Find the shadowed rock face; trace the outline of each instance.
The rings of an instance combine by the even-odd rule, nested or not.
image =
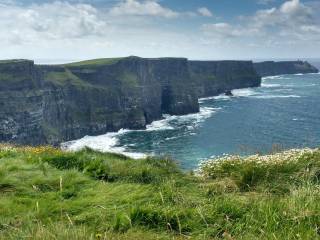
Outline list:
[[[178,115],[182,114],[198,112],[199,106],[196,92],[190,78],[187,59],[170,58],[158,59],[144,59],[136,57],[129,57],[124,59],[103,60],[55,66],[37,66],[31,61],[26,60],[0,61],[0,141],[13,142],[24,144],[57,144],[61,142],[82,137],[86,135],[95,135],[118,130],[122,128],[143,129],[148,123],[161,118],[163,113],[174,114]]]
[[[223,93],[228,92],[233,89],[241,88],[256,87],[260,86],[261,82],[261,77],[258,75],[253,67],[252,61],[189,61],[189,67],[190,73],[192,80],[196,83],[197,87],[198,97],[205,97],[217,95]]]
[[[279,62],[269,61],[265,61],[267,62],[254,63],[254,67],[258,74],[263,77],[266,76],[270,76],[286,74],[310,73],[317,73],[318,69],[306,61],[283,61]]]

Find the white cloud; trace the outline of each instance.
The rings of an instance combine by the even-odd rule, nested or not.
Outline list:
[[[296,12],[302,9],[305,9],[304,5],[299,2],[301,1],[297,0],[286,1],[280,8],[280,11],[286,14],[291,14]]]
[[[260,10],[250,16],[241,18],[235,23],[222,22],[214,23],[215,18],[204,18],[200,16],[211,15],[203,10],[193,9],[193,11],[179,12],[164,6],[162,0],[116,0],[108,1],[108,4],[97,5],[89,4],[91,0],[39,1],[27,4],[17,0],[0,0],[0,39],[2,46],[0,54],[0,58],[54,58],[59,59],[68,58],[77,59],[134,55],[149,57],[172,56],[183,56],[195,59],[214,58],[245,58],[247,53],[253,56],[260,56],[268,54],[277,54],[284,51],[293,55],[300,51],[316,55],[320,48],[320,18],[316,11],[320,9],[320,4],[309,4],[294,0],[288,1],[279,7]],[[198,21],[207,21],[206,25],[198,22]],[[278,45],[279,49],[273,49]]]
[[[222,39],[227,38],[231,38],[248,37],[246,38],[260,37],[265,39],[272,37],[288,37],[290,41],[296,41],[309,39],[310,40],[319,39],[320,37],[317,33],[319,29],[319,23],[315,21],[313,15],[316,14],[311,8],[305,5],[298,0],[290,0],[285,2],[278,8],[274,8],[259,10],[252,16],[244,17],[240,23],[232,25],[226,23],[204,24],[201,29],[208,35],[215,36]],[[285,39],[281,40],[285,43]]]
[[[205,7],[200,7],[202,8],[198,8],[198,10],[197,10],[200,15],[207,17],[212,17],[213,15],[211,11],[207,8]]]
[[[202,27],[202,29],[206,35],[212,35],[213,37],[222,38],[231,38],[239,36],[243,35],[242,34],[242,32],[238,30],[240,29],[235,28],[231,25],[227,23],[221,22],[222,23],[208,24],[204,24]]]
[[[0,0],[0,37],[2,45],[2,49],[0,53],[0,58],[40,58],[63,59],[67,58],[74,59],[136,55],[147,57],[166,56],[186,56],[195,50],[194,40],[190,39],[191,34],[180,31],[167,24],[177,20],[176,16],[192,19],[185,13],[177,13],[172,10],[162,7],[157,1],[122,1],[114,5],[107,5],[102,8],[95,7],[94,5],[70,1],[64,2],[59,1],[43,3],[23,4],[14,1],[5,3]],[[121,5],[130,3],[137,7],[120,13]]]
[[[104,34],[108,26],[106,22],[98,16],[98,11],[90,5],[84,4],[72,4],[65,2],[55,2],[38,5],[23,6],[17,5],[0,5],[0,40],[12,41],[17,43],[52,39],[68,39],[86,37]]]
[[[217,48],[218,46],[226,51],[226,55],[230,54],[235,55],[242,55],[249,58],[253,56],[257,57],[261,56],[268,57],[297,57],[301,56],[310,57],[318,57],[320,46],[320,19],[319,15],[320,9],[320,4],[314,4],[304,3],[298,0],[288,0],[278,7],[263,9],[256,11],[252,16],[242,16],[238,18],[238,22],[234,23],[221,22],[219,23],[210,23],[202,24],[201,29],[205,37],[202,41],[209,46]]]
[[[179,13],[172,10],[168,8],[166,8],[160,5],[157,1],[153,0],[147,0],[143,2],[141,2],[137,0],[126,0],[121,2],[111,9],[110,13],[115,16],[124,15],[148,16],[155,16],[167,18],[174,18],[180,15],[179,14]]]

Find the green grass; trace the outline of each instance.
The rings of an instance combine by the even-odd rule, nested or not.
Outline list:
[[[31,60],[21,59],[9,59],[5,60],[0,60],[0,64],[15,63],[24,62],[29,61]]]
[[[64,152],[50,147],[24,148],[0,146],[0,239],[320,239],[320,150],[311,151],[289,152],[274,155],[268,158],[253,156],[245,159],[233,157],[203,164],[197,174],[182,172],[172,160],[164,158],[151,158],[134,160],[121,155],[98,152],[88,149],[73,153]]]
[[[16,83],[24,81],[32,81],[32,79],[27,77],[27,76],[11,74],[4,73],[0,73],[0,81],[3,81],[7,83],[9,82],[10,83]]]
[[[59,72],[51,71],[45,74],[45,80],[56,84],[60,86],[64,86],[67,84],[73,84],[74,86],[85,87],[90,87],[91,85],[85,81],[79,78],[75,75],[69,70],[68,69],[64,69],[64,71]]]
[[[108,65],[117,63],[118,61],[122,59],[123,58],[103,58],[99,59],[87,60],[83,61],[66,64],[62,65],[68,67],[79,67],[86,66],[84,67],[97,66]]]

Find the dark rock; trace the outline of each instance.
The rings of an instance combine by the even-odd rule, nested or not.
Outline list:
[[[253,66],[252,61],[189,61],[189,66],[190,74],[192,79],[197,85],[197,91],[199,97],[205,97],[217,95],[224,93],[233,89],[241,88],[256,87],[260,86],[261,82],[261,78],[256,72]]]
[[[230,91],[232,90],[227,90],[225,93],[226,96],[233,96],[232,92]]]

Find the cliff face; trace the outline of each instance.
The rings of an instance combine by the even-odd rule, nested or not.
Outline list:
[[[57,66],[38,66],[27,60],[7,61],[0,61],[0,141],[10,141],[23,144],[56,144],[60,142],[78,138],[88,135],[102,134],[109,131],[115,131],[122,128],[141,129],[154,120],[160,119],[163,113],[176,114],[185,114],[199,111],[199,107],[196,93],[188,71],[188,63],[186,59],[175,59],[171,58],[157,59],[144,59],[136,57],[130,57],[121,59],[104,59]]]
[[[181,115],[199,111],[198,97],[213,96],[237,88],[254,87],[260,85],[261,79],[254,70],[252,62],[246,61],[189,61],[183,58],[146,59],[137,57],[129,57],[114,59],[100,59],[62,65],[35,65],[33,61],[23,60],[0,61],[0,141],[13,142],[23,144],[57,144],[64,141],[80,138],[86,135],[96,135],[125,128],[136,129],[143,129],[147,124],[159,119],[165,114]]]
[[[260,76],[269,76],[287,74],[310,73],[317,73],[318,69],[309,63],[305,61],[283,61],[279,62],[269,61],[265,61],[267,62],[254,63],[254,67],[257,72]]]
[[[241,88],[256,87],[260,86],[261,82],[261,78],[256,72],[251,61],[189,61],[189,68],[191,77],[194,82],[196,82],[198,95],[200,97],[205,97],[217,95],[234,89]]]
[[[39,139],[43,138],[42,127],[41,129],[42,111],[41,113],[43,93],[41,90],[41,84],[38,80],[38,76],[39,72],[35,69],[32,61],[17,60],[15,61],[0,61],[0,141],[9,141],[28,142],[31,138],[33,143],[37,144],[42,142]]]

